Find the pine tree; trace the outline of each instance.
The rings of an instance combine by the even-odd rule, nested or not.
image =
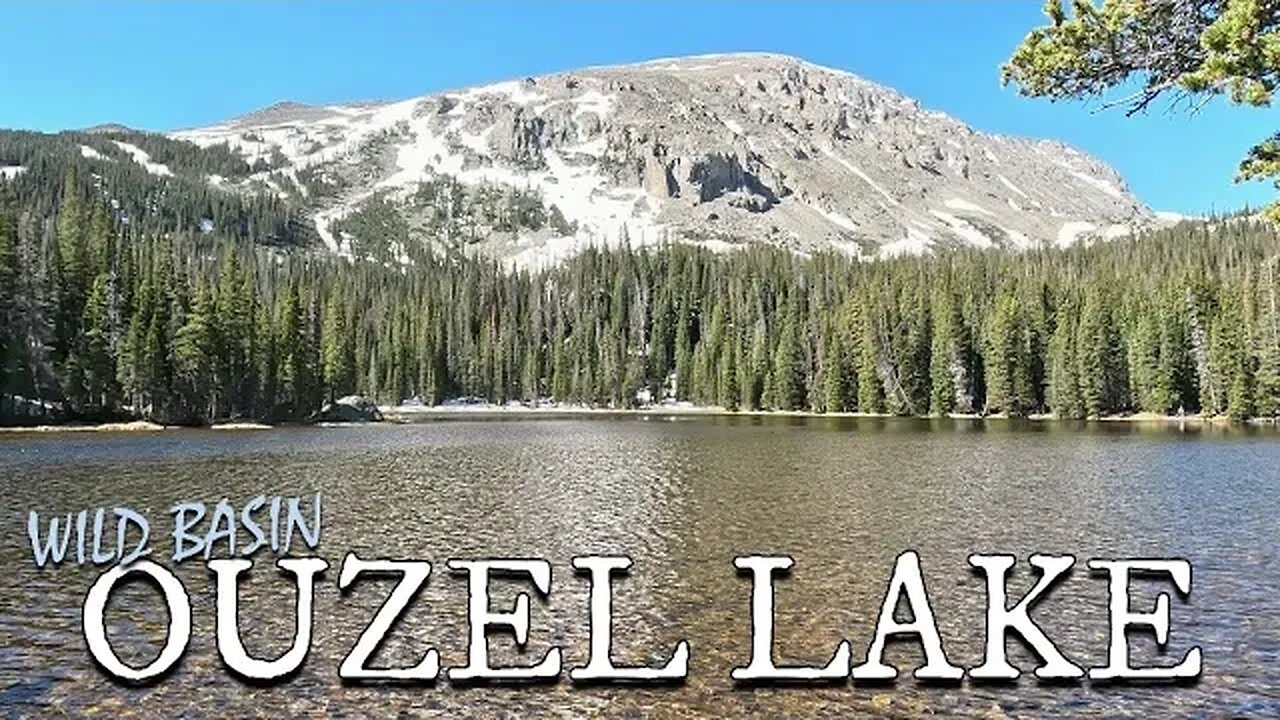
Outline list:
[[[741,396],[739,384],[739,369],[741,348],[733,332],[729,332],[724,335],[721,351],[722,362],[719,367],[718,392],[718,401],[720,406],[731,411],[738,409]]]
[[[848,369],[841,339],[841,333],[837,330],[831,330],[824,348],[822,364],[823,372],[822,406],[826,412],[835,413],[847,411],[849,394]]]
[[[184,323],[178,330],[173,340],[174,366],[174,385],[181,416],[190,421],[210,420],[217,415],[217,402],[213,395],[216,382],[215,365],[217,358],[216,336],[212,324],[217,312],[215,303],[201,282],[197,289],[195,302]]]
[[[884,397],[883,386],[879,374],[879,355],[875,322],[871,315],[870,299],[864,299],[860,305],[850,307],[856,332],[858,356],[857,365],[857,382],[858,410],[868,414],[884,412]]]
[[[211,314],[207,318],[214,355],[212,359],[216,376],[214,404],[214,412],[234,417],[241,414],[249,404],[252,366],[249,356],[253,335],[253,304],[252,289],[246,274],[242,274],[237,252],[227,252],[218,270],[218,282]]]
[[[772,386],[771,407],[780,410],[794,410],[800,408],[803,401],[803,383],[800,366],[801,358],[796,318],[793,311],[787,313],[782,324],[774,351],[771,370]]]
[[[688,400],[691,394],[693,382],[693,342],[689,310],[690,302],[687,297],[676,309],[675,358],[676,388],[676,398],[681,401]]]
[[[86,281],[112,271],[115,255],[114,230],[109,208],[105,202],[94,202],[89,218],[86,240],[85,271]]]
[[[902,311],[902,323],[905,327],[889,339],[894,346],[893,355],[896,361],[895,376],[901,388],[900,398],[894,414],[905,415],[920,415],[928,412],[931,404],[932,326],[930,296],[913,282],[903,288]]]
[[[1127,362],[1113,310],[1114,302],[1109,293],[1096,283],[1088,285],[1077,336],[1078,372],[1086,411],[1089,417],[1100,417],[1127,411],[1128,405]]]
[[[71,168],[64,179],[62,199],[57,214],[55,252],[56,287],[58,303],[56,352],[58,358],[68,360],[72,368],[64,373],[64,393],[73,404],[83,402],[83,391],[79,368],[79,358],[75,357],[79,340],[80,326],[88,285],[88,254],[86,238],[86,211],[75,171]]]
[[[170,411],[170,400],[171,380],[169,350],[164,321],[161,313],[152,313],[147,324],[143,341],[143,380],[144,396],[147,400],[148,414],[154,417],[167,419]]]
[[[1154,308],[1147,306],[1138,308],[1137,324],[1130,336],[1130,365],[1135,392],[1139,406],[1143,411],[1162,414],[1169,411],[1174,403],[1172,377],[1167,374],[1168,368],[1161,355],[1163,347],[1161,340],[1161,318]]]
[[[339,397],[354,393],[355,363],[354,348],[347,328],[345,304],[342,297],[334,296],[324,305],[324,319],[322,333],[322,349],[321,353],[324,379],[327,397],[331,401]]]
[[[935,295],[934,322],[930,362],[930,410],[933,415],[946,416],[957,409],[957,396],[964,392],[959,386],[966,378],[959,338],[962,319],[949,291],[940,291]]]
[[[1010,291],[1001,295],[996,301],[989,331],[987,373],[987,412],[1001,412],[1014,417],[1026,415],[1033,411],[1035,406],[1031,364],[1030,340],[1026,319],[1023,314],[1017,292]]]
[[[1260,351],[1259,364],[1256,376],[1256,400],[1254,409],[1258,417],[1280,418],[1280,343],[1273,339],[1269,339]]]
[[[8,198],[0,193],[0,420],[10,413],[6,399],[16,394],[16,390],[20,348],[19,323],[16,294],[19,271],[17,248],[17,229],[15,220],[10,211]]]
[[[1077,353],[1077,341],[1079,320],[1077,306],[1073,300],[1067,300],[1057,311],[1054,331],[1049,344],[1049,403],[1051,411],[1058,417],[1064,419],[1084,419],[1088,413],[1082,392],[1082,385],[1079,375],[1080,362]]]
[[[305,346],[305,319],[297,286],[291,283],[286,291],[277,322],[278,326],[278,353],[280,360],[280,390],[281,402],[287,415],[294,418],[303,416],[309,409],[306,405],[306,399],[310,392],[309,383],[310,379]]]
[[[657,293],[657,300],[653,312],[653,324],[651,336],[651,347],[648,358],[650,376],[661,389],[666,386],[671,369],[673,341],[673,312],[671,306],[669,293],[665,288]],[[660,398],[660,392],[655,396]]]
[[[159,247],[153,262],[155,281],[154,304],[150,312],[143,342],[143,385],[151,415],[161,419],[168,419],[172,411],[172,384],[173,372],[170,340],[171,340],[174,298],[173,259],[170,246]]]
[[[1260,303],[1261,307],[1260,328],[1258,335],[1258,367],[1256,375],[1256,394],[1255,411],[1259,417],[1280,418],[1280,254],[1264,260],[1261,278]]]
[[[743,378],[741,385],[743,400],[741,404],[745,409],[754,411],[764,408],[766,400],[765,393],[766,381],[769,371],[768,341],[764,323],[762,319],[755,323],[752,331],[751,344],[748,362],[743,369]]]
[[[1243,420],[1253,416],[1254,408],[1254,374],[1247,348],[1247,338],[1239,299],[1229,292],[1221,300],[1218,315],[1211,328],[1210,353],[1213,372],[1221,386],[1226,389],[1226,414],[1233,419]]]
[[[115,359],[111,349],[111,331],[107,307],[108,277],[105,273],[98,275],[87,299],[82,320],[83,336],[79,355],[82,359],[84,378],[83,384],[86,406],[91,414],[100,416],[112,414],[118,405]]]
[[[1162,314],[1160,348],[1161,365],[1158,382],[1168,384],[1168,388],[1160,387],[1157,392],[1168,394],[1170,404],[1167,410],[1175,413],[1198,412],[1200,408],[1197,375],[1189,329],[1182,313],[1182,305],[1175,296],[1167,296]]]
[[[258,345],[259,355],[254,359],[257,363],[256,376],[259,380],[254,404],[258,417],[273,418],[276,414],[279,401],[279,377],[280,367],[278,351],[278,340],[272,315],[272,309],[265,304],[260,305],[255,320],[255,336],[261,339]]]
[[[128,323],[128,327],[122,347],[121,359],[117,364],[118,380],[128,400],[128,405],[133,412],[140,413],[144,402],[145,384],[145,337],[153,304],[152,284],[147,274],[136,293],[136,299]]]
[[[553,396],[557,403],[565,404],[570,400],[571,388],[571,372],[568,359],[569,349],[565,346],[569,343],[567,338],[560,336],[554,343],[552,354],[552,376],[551,383]]]

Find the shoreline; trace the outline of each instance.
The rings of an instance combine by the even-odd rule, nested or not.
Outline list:
[[[988,420],[1072,424],[1111,423],[1156,424],[1189,424],[1223,426],[1277,426],[1277,419],[1255,418],[1238,422],[1225,416],[1179,415],[1162,415],[1151,413],[1139,413],[1083,419],[1062,419],[1052,414],[1036,414],[1024,417],[1011,417],[1002,413],[984,415],[976,413],[957,413],[946,415],[896,415],[889,413],[789,411],[763,410],[727,410],[718,406],[664,405],[620,409],[579,406],[530,406],[521,404],[505,405],[475,404],[477,405],[403,406],[380,406],[379,410],[387,421],[393,423],[411,422],[416,419],[487,418],[508,417],[589,416],[678,416],[701,417],[772,417],[795,418],[953,420],[975,421]]]
[[[49,424],[26,426],[0,426],[0,435],[9,434],[97,433],[150,433],[174,430],[241,431],[268,430],[284,426],[248,421],[227,422],[201,426],[175,425],[166,425],[146,420],[120,422]]]
[[[1188,425],[1222,427],[1280,427],[1276,419],[1261,417],[1239,422],[1223,416],[1135,414],[1076,420],[1062,420],[1051,414],[1041,414],[1015,418],[1002,414],[964,414],[913,416],[900,416],[886,413],[789,411],[756,410],[752,411],[731,411],[720,407],[685,405],[661,405],[638,408],[600,408],[587,406],[455,404],[434,406],[379,406],[383,422],[312,422],[311,427],[334,428],[383,424],[398,425],[437,420],[547,418],[634,417],[714,417],[836,419],[888,419],[983,421],[987,420],[1066,424],[1120,423],[1156,425]],[[9,434],[104,433],[144,433],[184,430],[234,432],[269,430],[284,427],[299,427],[298,423],[271,424],[252,421],[232,421],[203,426],[167,425],[144,420],[122,422],[50,424],[0,427],[0,436]]]

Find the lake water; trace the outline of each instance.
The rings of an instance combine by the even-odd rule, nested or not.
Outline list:
[[[456,420],[397,426],[0,437],[0,562],[0,717],[104,714],[119,717],[225,717],[328,715],[356,717],[851,716],[1280,716],[1280,433],[1270,430],[859,419],[632,417],[580,419]],[[193,608],[194,635],[179,669],[162,682],[142,689],[115,685],[94,667],[81,637],[80,604],[100,569],[70,566],[36,570],[25,539],[26,511],[63,512],[124,504],[147,512],[160,559],[170,551],[168,508],[178,501],[245,501],[258,494],[309,496],[317,491],[325,498],[321,553],[332,565],[316,591],[315,641],[303,671],[282,686],[254,687],[231,680],[215,652],[212,578],[198,561],[180,566]],[[852,641],[855,662],[864,656],[895,557],[907,548],[918,551],[949,659],[969,669],[982,661],[985,587],[965,562],[970,552],[1007,552],[1021,558],[1009,592],[1018,598],[1032,583],[1024,561],[1031,552],[1075,554],[1078,568],[1032,613],[1068,657],[1087,667],[1106,663],[1106,582],[1083,567],[1091,557],[1184,557],[1194,565],[1194,586],[1186,601],[1173,597],[1169,653],[1159,656],[1150,635],[1134,636],[1135,663],[1173,663],[1194,644],[1204,649],[1204,678],[1190,686],[1044,686],[1029,675],[1035,659],[1012,641],[1009,658],[1027,673],[1016,685],[920,686],[908,674],[921,660],[915,644],[892,643],[886,658],[903,672],[896,686],[735,687],[728,672],[749,659],[751,584],[731,566],[736,554],[788,554],[797,566],[776,588],[778,662],[824,664],[840,638]],[[615,587],[615,661],[657,665],[681,638],[693,646],[688,682],[665,688],[574,687],[569,681],[531,687],[345,686],[336,677],[338,664],[384,599],[391,583],[373,579],[342,595],[336,588],[338,564],[348,549],[359,554],[431,560],[433,578],[376,658],[383,665],[413,665],[430,646],[439,649],[443,668],[466,663],[466,580],[444,568],[446,558],[543,557],[554,565],[553,587],[546,603],[533,602],[528,654],[516,654],[509,634],[491,638],[495,662],[532,662],[556,644],[571,668],[586,660],[588,584],[569,565],[575,554],[630,554],[636,565]],[[251,655],[274,658],[292,637],[293,589],[262,554],[241,591],[242,629]],[[167,619],[158,595],[139,582],[119,591],[108,613],[109,634],[123,659],[138,665],[157,654]],[[1134,585],[1134,607],[1146,609],[1171,583],[1145,580]],[[503,580],[493,584],[494,606],[506,608],[528,584]]]

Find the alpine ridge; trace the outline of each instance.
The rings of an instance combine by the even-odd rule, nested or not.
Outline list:
[[[1113,237],[1160,222],[1108,165],[1058,142],[985,134],[896,92],[853,75],[782,55],[732,54],[660,60],[625,66],[591,68],[390,102],[316,106],[284,102],[219,125],[175,132],[169,137],[207,147],[225,144],[255,169],[236,183],[298,201],[305,207],[319,237],[335,252],[406,260],[420,248],[466,250],[527,266],[551,263],[592,244],[688,242],[724,251],[757,242],[805,253],[833,250],[868,259],[960,246],[1024,249]]]

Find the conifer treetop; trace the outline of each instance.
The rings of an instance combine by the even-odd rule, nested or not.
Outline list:
[[[1058,100],[1101,98],[1102,108],[1123,107],[1128,116],[1146,111],[1159,98],[1169,98],[1171,110],[1197,111],[1210,100],[1224,95],[1233,103],[1255,107],[1269,107],[1280,78],[1280,0],[1101,0],[1048,0],[1044,10],[1051,23],[1031,31],[1002,69],[1002,82],[1015,85],[1023,95]],[[1242,162],[1236,181],[1280,178],[1280,132],[1256,145]],[[1270,219],[1280,223],[1280,202],[1265,211]],[[1137,87],[1131,92],[1115,98],[1114,91]]]

